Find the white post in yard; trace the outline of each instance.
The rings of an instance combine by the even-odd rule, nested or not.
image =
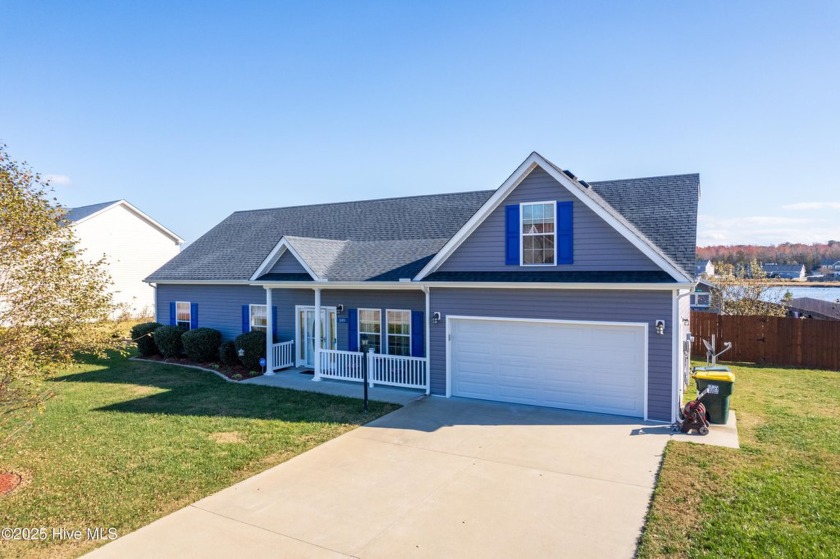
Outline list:
[[[266,287],[266,363],[266,371],[264,374],[267,376],[274,376],[273,346],[274,344],[273,336],[274,326],[273,322],[272,301],[272,288]]]
[[[313,381],[321,381],[321,365],[320,361],[321,351],[321,339],[322,335],[321,328],[321,292],[320,288],[315,288],[315,304],[314,335],[314,372]]]

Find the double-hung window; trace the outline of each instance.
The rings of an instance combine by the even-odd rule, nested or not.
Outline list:
[[[381,340],[381,310],[377,309],[358,309],[359,349],[365,348],[365,341],[367,350],[373,349],[376,353],[380,353],[382,345]]]
[[[556,204],[552,202],[539,203],[521,203],[521,229],[522,265],[554,265],[556,260],[556,243],[555,210]]]
[[[249,309],[250,321],[250,330],[264,332],[267,330],[267,314],[266,305],[260,305],[252,304]]]
[[[175,326],[183,330],[189,330],[191,326],[191,306],[190,302],[176,302],[176,315]]]
[[[411,356],[411,312],[408,310],[386,310],[387,339],[387,353],[391,355],[406,356]]]

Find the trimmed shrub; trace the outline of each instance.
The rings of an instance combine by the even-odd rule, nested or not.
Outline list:
[[[154,331],[154,339],[158,350],[164,358],[178,357],[182,352],[183,348],[182,339],[182,335],[184,331],[177,327],[173,326],[161,326]]]
[[[237,354],[237,350],[233,341],[224,341],[219,348],[219,361],[224,364],[230,366],[234,366],[239,364],[239,360]]]
[[[182,339],[183,347],[186,354],[189,359],[196,362],[206,362],[213,361],[219,356],[219,349],[221,342],[221,333],[215,329],[207,328],[199,328],[183,332]]]
[[[153,356],[158,354],[158,350],[155,344],[154,338],[151,334],[162,325],[156,322],[147,322],[138,324],[132,327],[130,333],[131,339],[135,341],[140,356],[145,357]]]
[[[266,336],[264,332],[254,331],[242,334],[235,339],[234,342],[237,352],[241,349],[246,353],[240,360],[245,367],[250,371],[262,371],[258,361],[266,356]]]

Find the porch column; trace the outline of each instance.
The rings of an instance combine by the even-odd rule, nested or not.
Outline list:
[[[314,336],[314,372],[313,381],[321,381],[321,365],[320,361],[321,345],[322,332],[321,331],[321,292],[320,288],[315,288],[315,305]]]
[[[274,376],[273,346],[274,342],[273,337],[274,326],[273,322],[272,301],[272,289],[266,286],[266,314],[267,318],[266,339],[266,369],[265,376]]]

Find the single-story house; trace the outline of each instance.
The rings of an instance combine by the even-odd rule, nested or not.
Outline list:
[[[689,297],[693,285],[699,176],[692,174],[588,183],[532,152],[498,189],[235,212],[146,279],[156,285],[158,321],[188,328],[215,327],[228,339],[247,331],[265,331],[268,372],[288,367],[311,367],[316,382],[325,379],[361,380],[362,363],[367,362],[373,382],[422,389],[434,396],[474,398],[672,421],[680,402],[688,365]]]
[[[105,256],[106,267],[113,283],[111,287],[114,302],[121,307],[119,312],[125,311],[134,316],[152,316],[156,297],[153,287],[143,281],[147,276],[179,253],[183,239],[124,199],[68,209],[65,218],[74,231],[78,241],[77,247],[84,250],[82,257],[90,261],[96,261]]]
[[[697,260],[695,267],[695,273],[696,277],[712,277],[715,273],[715,269],[714,265],[711,260]]]
[[[712,293],[715,288],[715,285],[703,279],[698,279],[690,296],[690,309],[693,311],[712,311]]]
[[[795,280],[804,281],[806,276],[805,266],[801,264],[797,264],[787,265],[771,263],[762,263],[762,269],[768,278],[788,279]]]
[[[810,318],[828,320],[840,320],[840,302],[836,301],[830,301],[808,297],[792,298],[787,304],[788,310],[790,315],[798,318]]]

